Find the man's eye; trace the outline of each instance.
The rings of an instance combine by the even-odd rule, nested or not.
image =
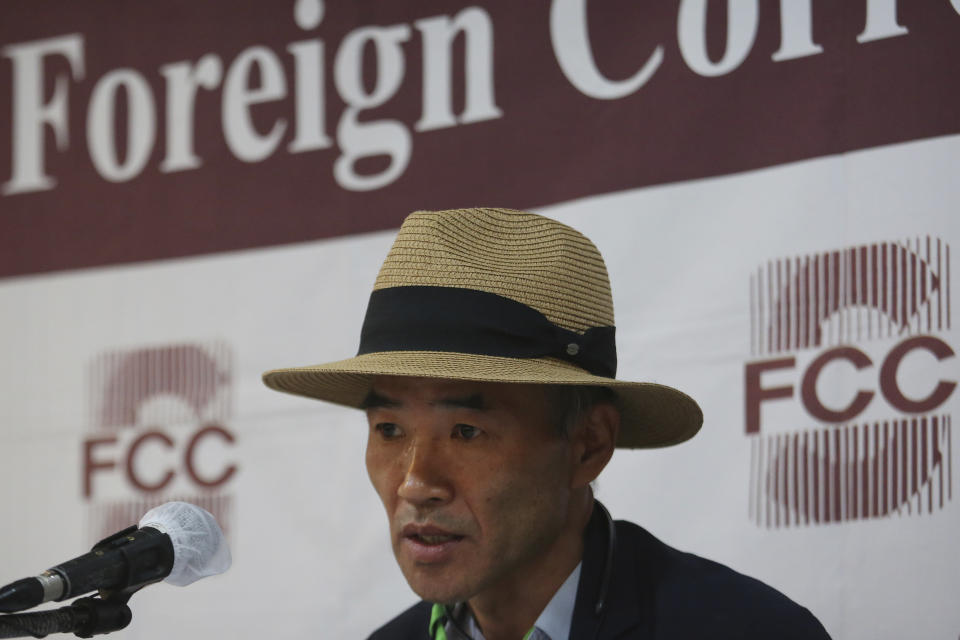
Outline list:
[[[453,430],[453,437],[465,440],[470,440],[474,439],[480,435],[481,431],[479,428],[465,424],[456,424]]]
[[[398,438],[401,434],[399,427],[393,423],[379,423],[375,425],[375,430],[385,439],[393,439]]]

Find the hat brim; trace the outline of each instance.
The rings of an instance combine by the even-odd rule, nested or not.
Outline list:
[[[702,423],[702,412],[694,400],[675,388],[654,383],[624,381],[594,375],[564,361],[546,358],[525,359],[447,352],[419,351],[392,351],[370,353],[327,364],[271,370],[263,374],[263,383],[275,390],[318,399],[358,409],[369,392],[374,377],[387,375],[505,383],[560,385],[595,385],[609,387],[617,393],[621,415],[621,427],[616,447],[622,448],[649,448],[669,446],[689,439],[699,431]]]

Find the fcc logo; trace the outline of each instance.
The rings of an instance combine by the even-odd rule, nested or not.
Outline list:
[[[231,521],[233,497],[229,489],[238,469],[233,457],[236,437],[231,431],[233,375],[232,353],[227,345],[219,342],[208,344],[181,344],[105,352],[93,358],[88,368],[89,432],[82,444],[82,495],[87,503],[88,531],[93,541],[136,522],[148,508],[173,500],[192,502],[210,511],[227,533]]]
[[[783,258],[760,265],[750,278],[751,355],[744,368],[745,431],[752,444],[748,515],[760,527],[790,527],[936,512],[952,499],[952,416],[949,408],[955,395],[958,368],[951,339],[950,246],[939,238],[922,237],[845,248],[807,256]]]

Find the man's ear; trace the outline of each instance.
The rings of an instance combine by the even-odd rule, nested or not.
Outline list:
[[[591,407],[578,423],[571,434],[575,459],[572,481],[572,489],[586,486],[596,478],[608,463],[614,451],[620,427],[620,413],[614,405],[609,403],[598,403]]]

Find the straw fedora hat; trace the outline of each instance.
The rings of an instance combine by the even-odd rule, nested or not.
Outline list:
[[[374,284],[362,330],[358,356],[332,363],[267,371],[262,378],[269,388],[358,408],[369,392],[374,375],[408,376],[494,382],[558,385],[597,385],[611,388],[617,394],[622,423],[617,447],[661,447],[681,442],[695,435],[702,423],[702,414],[694,399],[673,388],[655,383],[617,380],[612,298],[604,259],[590,240],[575,230],[552,219],[525,212],[504,209],[480,208],[439,211],[417,211],[406,218]]]

